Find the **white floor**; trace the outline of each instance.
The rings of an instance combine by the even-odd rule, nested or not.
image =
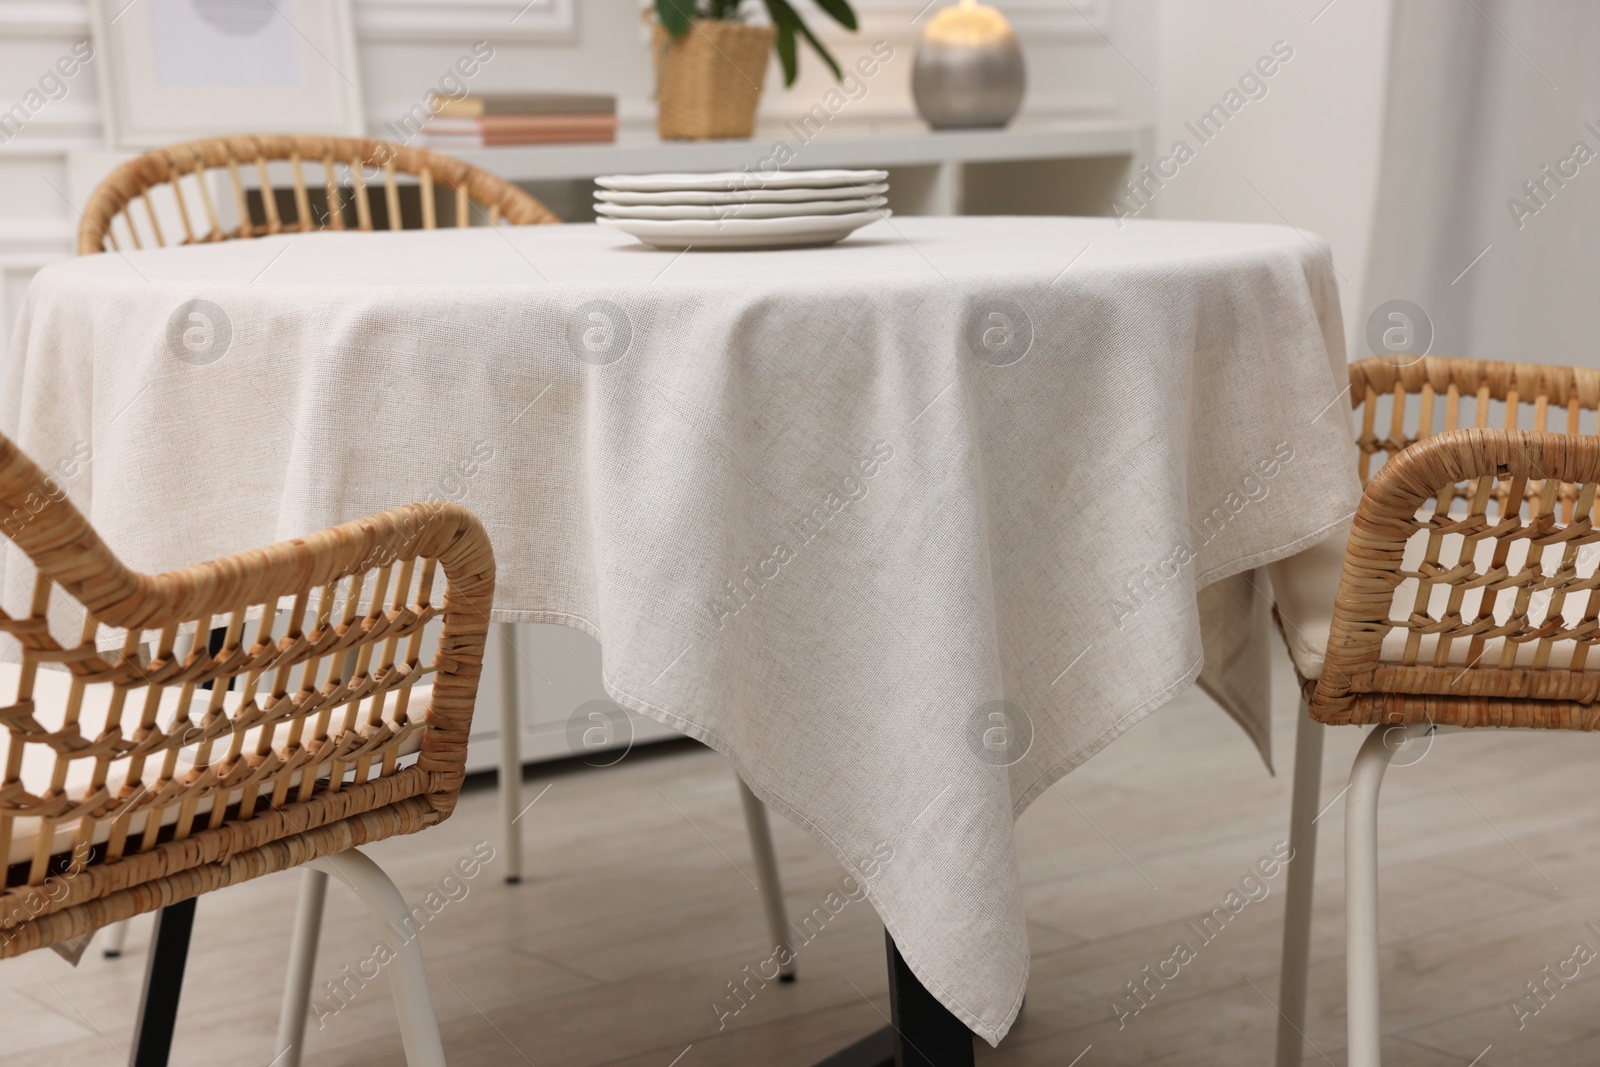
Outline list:
[[[494,859],[471,880],[439,885],[495,829],[492,783],[470,789],[451,821],[421,836],[382,842],[371,850],[415,902],[435,889],[437,914],[422,933],[452,1065],[805,1066],[882,1024],[887,1005],[880,926],[866,905],[849,905],[801,955],[799,983],[767,986],[720,1032],[710,1002],[763,953],[764,932],[734,780],[721,758],[688,743],[632,754],[613,769],[536,776],[527,797],[550,788],[522,820],[530,880],[508,888]],[[980,1049],[980,1064],[1078,1066],[1270,1064],[1273,1052],[1283,874],[1204,946],[1191,930],[1286,833],[1295,703],[1281,669],[1276,778],[1268,777],[1243,734],[1196,690],[1161,710],[1036,802],[1019,824],[1035,959],[1026,1010],[1001,1050]],[[1391,771],[1385,787],[1383,838],[1385,1056],[1388,1067],[1600,1063],[1600,955],[1581,965],[1600,945],[1600,842],[1600,737],[1489,733],[1440,739],[1420,763]],[[298,877],[294,871],[201,898],[173,1064],[268,1065]],[[125,1065],[150,930],[139,919],[124,959],[105,961],[94,948],[77,970],[46,952],[0,963],[0,1061],[9,1067]],[[1318,891],[1307,1064],[1343,1065],[1342,805],[1336,801],[1360,732],[1340,728],[1329,733]],[[307,1065],[400,1064],[399,1041],[384,976],[347,981],[344,1007],[311,1026]],[[790,909],[810,910],[842,873],[804,833],[774,820]],[[352,899],[333,885],[318,982],[362,968],[377,938]],[[1125,984],[1169,957],[1180,938],[1198,952],[1140,1013],[1117,1020],[1115,1004],[1134,1007]],[[1544,1008],[1519,1020],[1509,1002],[1537,1007],[1525,984],[1545,980]]]

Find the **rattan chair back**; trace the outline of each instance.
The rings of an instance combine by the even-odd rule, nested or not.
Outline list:
[[[52,944],[177,901],[445,819],[457,801],[494,587],[493,553],[479,521],[455,504],[431,503],[399,508],[299,539],[151,577],[124,567],[54,481],[11,442],[0,436],[0,530],[10,542],[8,567],[32,568],[31,603],[0,615],[0,642],[20,648],[20,667],[8,665],[0,706],[6,756],[0,791],[0,854],[8,860],[0,898],[0,958]],[[60,633],[63,602],[81,619]],[[217,630],[224,635],[215,652],[206,638]]]
[[[425,149],[362,138],[291,135],[254,135],[211,138],[158,148],[118,166],[91,195],[79,228],[78,253],[166,246],[170,239],[159,220],[177,218],[183,244],[327,229],[374,230],[374,218],[382,214],[388,229],[406,229],[399,175],[414,176],[421,194],[414,220],[424,229],[436,229],[447,206],[457,227],[474,223],[549,224],[561,221],[540,202],[507,181],[457,159]],[[241,171],[253,169],[259,185],[253,197]],[[273,181],[273,163],[288,173],[282,189]],[[157,202],[164,197],[172,207],[158,212]]]
[[[1325,668],[1309,699],[1313,717],[1328,723],[1427,722],[1468,726],[1529,726],[1589,729],[1600,723],[1600,657],[1590,657],[1600,631],[1600,535],[1594,527],[1600,452],[1596,413],[1600,405],[1600,370],[1425,357],[1399,365],[1383,359],[1361,360],[1349,369],[1364,494],[1354,521],[1335,607]]]

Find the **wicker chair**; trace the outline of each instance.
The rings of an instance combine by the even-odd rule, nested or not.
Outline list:
[[[0,611],[0,631],[20,648],[19,663],[0,663],[7,759],[0,789],[0,850],[8,860],[0,900],[0,959],[79,937],[130,916],[163,908],[184,914],[183,942],[193,897],[303,863],[336,871],[350,881],[381,923],[404,923],[409,917],[399,893],[357,846],[430,827],[448,817],[457,802],[495,582],[493,551],[477,519],[453,504],[411,505],[292,541],[152,577],[123,566],[59,487],[10,441],[0,436],[0,529],[16,547],[11,566],[32,566],[32,594],[26,610]],[[444,1062],[415,937],[396,945],[392,971],[408,1061],[414,1065]],[[164,1054],[141,1028],[139,1062]],[[203,637],[222,625],[221,649],[212,653]],[[431,642],[423,631],[433,619],[442,624]]]
[[[1349,368],[1363,493],[1347,543],[1338,538],[1272,568],[1278,616],[1300,679],[1308,714],[1299,724],[1291,835],[1297,861],[1291,867],[1280,1001],[1278,1067],[1301,1063],[1312,871],[1321,765],[1321,725],[1374,725],[1356,759],[1345,798],[1349,1063],[1354,1067],[1377,1067],[1380,1039],[1377,922],[1377,800],[1385,769],[1418,738],[1486,726],[1590,731],[1600,725],[1600,657],[1590,662],[1590,650],[1600,638],[1600,553],[1594,521],[1600,462],[1595,411],[1600,407],[1600,370],[1424,357],[1404,365],[1368,358]]]
[[[154,149],[117,167],[94,192],[84,210],[79,231],[79,254],[123,249],[115,231],[120,229],[131,248],[167,246],[154,195],[164,194],[183,230],[183,244],[327,229],[372,231],[379,204],[365,174],[371,170],[382,174],[382,208],[389,230],[404,229],[398,173],[416,177],[420,190],[420,227],[430,230],[439,226],[439,184],[452,190],[454,225],[467,227],[474,206],[489,224],[552,224],[561,221],[538,201],[505,180],[456,159],[423,149],[370,139],[317,136],[273,135],[218,137]],[[291,185],[282,192],[282,207],[271,176],[270,162],[288,163]],[[231,196],[220,206],[212,194],[211,171],[225,170]],[[239,171],[253,164],[260,182],[257,204],[253,204]],[[142,213],[133,209],[135,200],[142,202]],[[293,217],[282,217],[292,205]],[[307,164],[315,169],[308,181]]]

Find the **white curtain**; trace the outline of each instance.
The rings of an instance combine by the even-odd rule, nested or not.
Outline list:
[[[1395,0],[1390,62],[1390,84],[1377,208],[1362,318],[1366,319],[1391,300],[1409,300],[1422,308],[1433,326],[1432,354],[1600,367],[1600,79],[1600,4],[1586,0]],[[1351,338],[1358,357],[1370,350],[1365,335]],[[1384,325],[1405,324],[1384,312]]]

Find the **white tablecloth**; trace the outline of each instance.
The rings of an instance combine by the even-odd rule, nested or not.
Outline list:
[[[45,466],[60,466],[67,489],[129,565],[153,571],[286,538],[429,495],[459,500],[484,519],[499,557],[498,618],[574,625],[602,640],[607,688],[618,702],[697,737],[729,756],[759,796],[823,841],[862,883],[917,976],[962,1019],[991,1043],[1008,1031],[1026,986],[1028,955],[1012,821],[1042,790],[1196,679],[1205,649],[1211,684],[1266,752],[1266,602],[1249,586],[1249,569],[1311,543],[1348,518],[1356,499],[1336,290],[1325,246],[1288,228],[1036,218],[894,218],[832,249],[664,254],[592,225],[393,234],[315,234],[80,259],[45,268],[28,291],[13,349],[2,426]]]

